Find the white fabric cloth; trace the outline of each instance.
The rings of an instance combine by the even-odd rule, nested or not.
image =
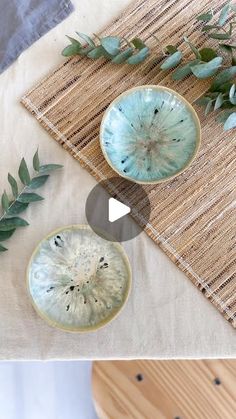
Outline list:
[[[26,293],[25,280],[25,271],[32,252],[39,241],[49,232],[61,226],[76,223],[86,223],[84,207],[87,196],[96,182],[70,155],[57,144],[19,102],[21,96],[64,60],[59,53],[66,44],[65,34],[73,35],[75,30],[87,33],[97,32],[122,10],[131,0],[91,0],[84,2],[73,0],[76,11],[66,20],[24,52],[16,62],[0,76],[0,125],[1,129],[0,140],[0,179],[1,192],[7,187],[7,173],[17,174],[18,164],[23,155],[29,162],[38,145],[42,162],[64,163],[64,168],[61,172],[55,173],[41,191],[46,200],[31,205],[23,216],[30,222],[30,226],[20,230],[7,242],[10,250],[0,255],[0,359],[79,359],[142,358],[167,358],[232,357],[236,356],[236,332],[219,313],[150,239],[144,232],[135,239],[124,244],[133,269],[133,286],[129,301],[119,316],[107,326],[96,332],[85,334],[72,334],[51,328],[38,317],[31,305]]]
[[[92,398],[91,373],[92,363],[87,361],[41,362],[2,362],[0,364],[0,419],[98,419]]]

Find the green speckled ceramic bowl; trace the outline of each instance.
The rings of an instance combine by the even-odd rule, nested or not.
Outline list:
[[[81,332],[87,332],[95,330],[105,325],[116,316],[124,305],[128,297],[131,285],[131,271],[128,259],[121,245],[107,240],[104,232],[103,238],[98,235],[87,225],[74,225],[72,226],[64,227],[51,233],[39,243],[32,256],[27,271],[27,286],[31,301],[38,314],[52,326],[68,331]]]
[[[165,87],[153,85],[146,85],[133,88],[118,96],[110,105],[106,111],[103,118],[100,131],[100,142],[103,153],[110,166],[120,175],[134,182],[144,184],[153,184],[168,180],[178,175],[188,167],[196,155],[200,145],[201,131],[198,117],[194,109],[184,98],[174,91]]]

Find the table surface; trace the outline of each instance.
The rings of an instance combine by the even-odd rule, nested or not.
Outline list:
[[[79,164],[54,141],[50,137],[32,116],[19,103],[21,96],[63,61],[60,52],[67,42],[63,34],[73,35],[75,30],[87,33],[98,32],[129,4],[131,0],[89,0],[85,2],[74,0],[75,12],[61,24],[47,34],[21,55],[17,61],[6,71],[0,75],[0,99],[1,107],[0,120],[1,132],[0,175],[2,191],[7,188],[7,171],[16,176],[20,159],[24,156],[29,163],[38,145],[42,161],[60,163],[64,165],[64,169],[59,173],[55,173],[41,190],[45,201],[31,205],[24,216],[29,222],[30,226],[16,232],[8,242],[9,252],[1,253],[0,272],[0,359],[100,359],[141,358],[187,358],[232,357],[236,356],[236,334],[234,329],[202,295],[145,233],[141,233],[137,238],[124,243],[133,270],[133,287],[128,303],[117,319],[99,331],[86,334],[72,334],[51,328],[38,317],[31,305],[26,293],[25,278],[26,267],[32,252],[39,241],[49,232],[60,226],[77,223],[86,223],[84,207],[88,194],[97,182]]]

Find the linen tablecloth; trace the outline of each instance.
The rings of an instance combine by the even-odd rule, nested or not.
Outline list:
[[[35,246],[50,231],[63,225],[78,223],[86,223],[85,212],[85,201],[90,191],[97,182],[43,130],[38,123],[19,103],[20,97],[63,61],[59,51],[67,44],[64,34],[72,35],[75,30],[87,33],[97,32],[129,4],[130,0],[90,0],[86,2],[73,0],[76,10],[68,19],[48,33],[22,54],[16,62],[0,76],[1,102],[0,124],[1,128],[0,141],[0,182],[1,190],[7,189],[7,173],[17,174],[18,164],[23,155],[29,162],[38,145],[42,161],[60,163],[64,165],[64,170],[54,174],[40,192],[45,197],[45,201],[30,205],[24,216],[30,223],[29,227],[19,230],[8,242],[9,252],[0,255],[0,359],[80,359],[141,358],[183,358],[232,357],[236,356],[236,332],[217,311],[162,252],[145,233],[124,244],[133,269],[133,285],[129,300],[121,314],[111,323],[99,331],[87,334],[70,334],[51,328],[38,317],[31,305],[26,293],[25,280],[25,272],[28,261]]]
[[[71,13],[73,9],[72,3],[68,0],[1,0],[0,29],[0,73],[6,68],[19,56],[21,52],[59,23]]]

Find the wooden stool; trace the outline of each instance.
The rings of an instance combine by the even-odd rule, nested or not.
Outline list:
[[[137,361],[96,361],[93,365],[92,383],[95,406],[99,419],[236,419],[236,360],[176,361],[167,361],[139,360]]]

